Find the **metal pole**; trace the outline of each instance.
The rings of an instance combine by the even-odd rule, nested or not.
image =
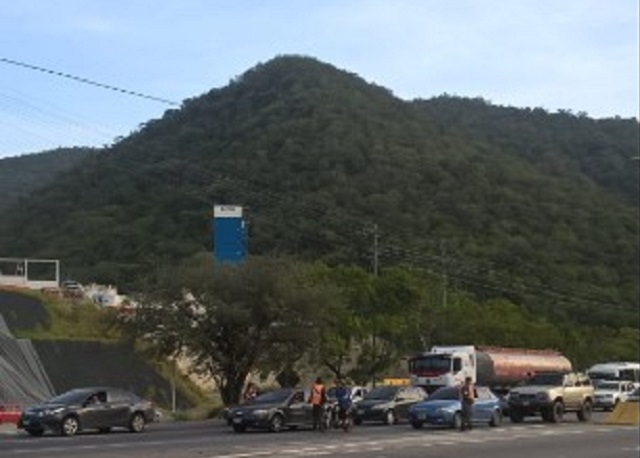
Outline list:
[[[373,270],[374,276],[378,277],[378,264],[379,254],[378,243],[379,239],[378,230],[378,225],[374,223],[373,231],[374,229],[374,249]]]
[[[175,381],[176,375],[176,364],[177,363],[173,362],[173,371],[171,379],[171,385],[172,407],[172,413],[176,413],[176,385]]]
[[[446,241],[442,239],[440,243],[441,259],[442,269],[443,291],[443,307],[446,308],[447,306],[448,280],[447,276],[446,263],[445,261],[446,257]]]

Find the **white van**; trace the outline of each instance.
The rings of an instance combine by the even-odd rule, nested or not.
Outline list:
[[[609,363],[597,364],[591,367],[587,372],[587,374],[597,388],[598,381],[605,380],[632,382],[636,387],[640,385],[640,363],[632,362],[611,362]]]

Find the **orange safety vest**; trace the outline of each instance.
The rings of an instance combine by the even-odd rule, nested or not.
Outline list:
[[[321,384],[314,384],[311,391],[309,402],[313,405],[319,405],[323,403],[324,399],[324,386]]]

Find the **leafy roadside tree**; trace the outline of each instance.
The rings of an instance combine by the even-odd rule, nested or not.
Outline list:
[[[318,333],[318,317],[328,296],[308,281],[306,268],[280,259],[252,258],[239,265],[215,265],[210,255],[196,257],[174,268],[163,268],[150,277],[144,291],[138,298],[139,305],[132,320],[137,335],[157,346],[161,354],[168,356],[184,356],[192,360],[196,368],[204,374],[211,376],[219,388],[223,402],[227,405],[237,403],[247,376],[256,367],[266,365],[277,372],[290,366],[290,359],[281,361],[282,367],[274,367],[275,355],[291,355],[291,349],[297,349],[296,355],[300,356],[316,340]]]

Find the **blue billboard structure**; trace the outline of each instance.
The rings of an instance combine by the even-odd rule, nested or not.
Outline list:
[[[214,205],[213,233],[214,258],[217,262],[226,263],[238,263],[243,261],[246,256],[246,225],[242,216],[243,214],[242,207],[231,205]]]

